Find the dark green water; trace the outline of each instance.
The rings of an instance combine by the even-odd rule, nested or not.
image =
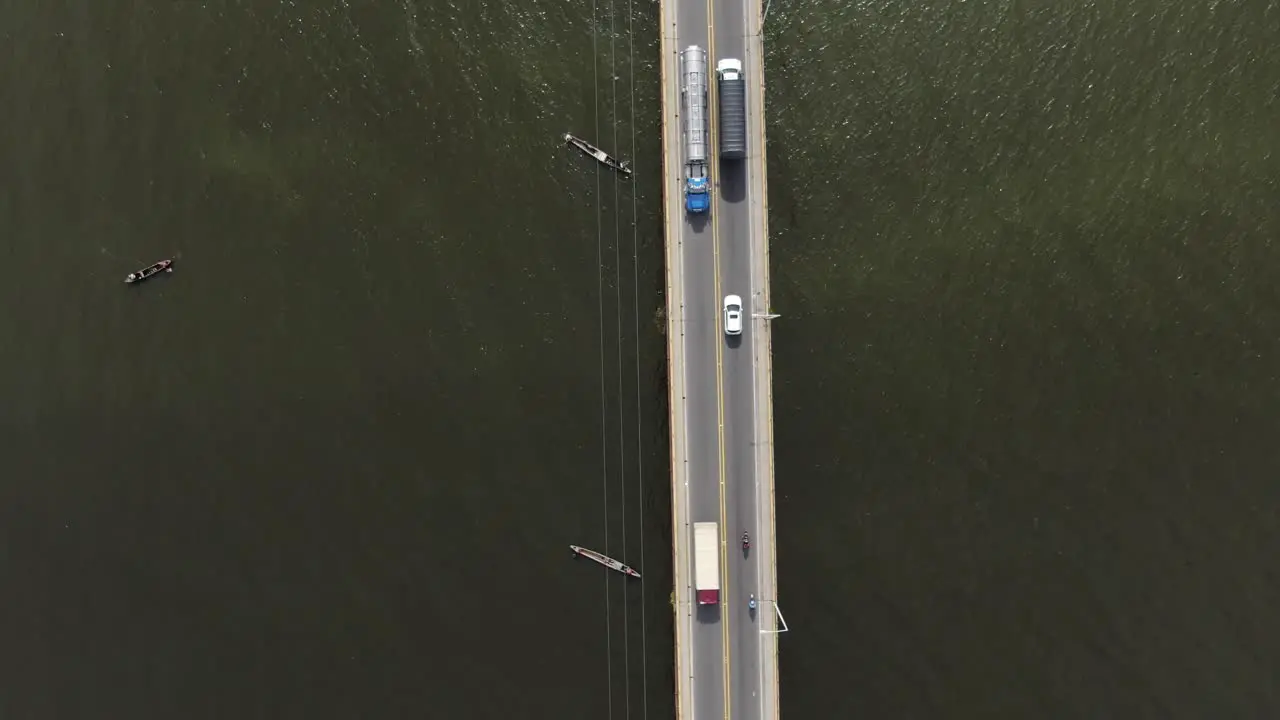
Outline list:
[[[1280,182],[1280,6],[1273,2],[1079,2],[775,3],[768,32],[771,228],[774,254],[777,453],[782,608],[794,628],[782,649],[783,707],[788,717],[1150,717],[1271,717],[1280,707],[1274,677],[1280,658],[1278,543],[1280,284]]]
[[[670,717],[673,713],[664,345],[653,316],[662,301],[656,9],[615,3],[304,5],[238,2],[0,4],[6,132],[0,142],[0,249],[9,271],[0,298],[0,716],[17,718]],[[1263,2],[1097,4],[772,2],[769,21],[770,191],[774,265],[781,604],[794,631],[782,637],[783,711],[788,717],[1267,717],[1275,714],[1277,469],[1277,178],[1280,174],[1280,7]],[[558,144],[571,130],[637,161],[636,183],[618,184]],[[629,586],[566,559],[567,543],[589,544],[641,566],[647,581]],[[136,289],[120,284],[123,274],[163,256],[178,256],[178,272]]]
[[[0,617],[0,716],[11,718],[623,717],[673,714],[664,343],[652,316],[662,302],[656,35],[649,8],[586,4],[536,3],[507,7],[433,3],[3,3],[5,128],[0,233],[8,280],[0,286],[0,582],[6,599]],[[562,145],[569,130],[636,158],[637,183],[620,183]],[[570,542],[610,552],[643,570],[643,585],[570,560]],[[143,264],[176,255],[177,272],[129,289],[120,279]]]

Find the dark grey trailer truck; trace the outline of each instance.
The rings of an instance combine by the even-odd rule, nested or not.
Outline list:
[[[735,160],[745,158],[747,151],[747,138],[745,98],[745,81],[743,77],[741,61],[736,59],[725,59],[718,62],[717,69],[719,92],[719,139],[721,160]]]

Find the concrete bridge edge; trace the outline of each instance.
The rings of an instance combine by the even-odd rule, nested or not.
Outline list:
[[[748,0],[749,14],[746,76],[754,79],[750,87],[750,103],[756,118],[757,135],[755,139],[759,155],[758,192],[759,206],[752,211],[759,223],[754,234],[759,244],[751,253],[762,260],[753,267],[753,283],[759,288],[761,303],[755,312],[772,313],[770,282],[770,248],[768,228],[767,123],[763,41],[764,6],[762,1]],[[773,404],[772,320],[762,322],[756,367],[756,394],[763,403],[764,427],[757,427],[757,451],[765,456],[764,461],[767,502],[765,523],[769,545],[768,596],[776,606],[778,592],[776,534],[776,501]],[[765,624],[773,631],[766,635],[771,646],[770,661],[762,691],[772,695],[772,718],[780,717],[780,688],[778,643],[780,635],[776,633],[776,617],[770,617]]]
[[[681,502],[680,491],[687,483],[687,453],[684,443],[685,404],[683,336],[684,319],[683,270],[680,251],[679,213],[672,213],[672,174],[679,171],[679,162],[673,164],[668,148],[678,147],[678,122],[674,124],[670,121],[678,116],[678,96],[674,98],[668,80],[679,67],[674,66],[676,49],[672,45],[675,41],[674,0],[659,0],[660,28],[660,79],[662,90],[662,139],[663,151],[662,182],[666,299],[666,334],[667,340],[671,469],[673,590],[671,595],[675,635],[675,695],[677,720],[692,720],[692,661],[687,655],[690,648],[685,615],[690,612],[689,582],[681,558],[688,557],[685,540],[689,537],[687,507]]]

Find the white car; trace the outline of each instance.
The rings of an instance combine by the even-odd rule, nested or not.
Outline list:
[[[729,295],[724,298],[724,326],[726,335],[740,335],[742,332],[742,302],[740,297],[736,295]]]

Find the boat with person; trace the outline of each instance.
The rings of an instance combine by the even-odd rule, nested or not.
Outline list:
[[[128,284],[132,284],[140,282],[162,272],[172,272],[173,259],[165,259],[140,270],[127,275],[124,282]]]
[[[628,161],[620,161],[592,144],[571,134],[565,133],[564,139],[568,144],[574,146],[584,153],[594,158],[600,163],[629,177],[632,172]]]
[[[574,545],[569,545],[575,556],[585,557],[613,570],[639,579],[642,576],[638,572],[621,562],[597,552],[581,547]]]

